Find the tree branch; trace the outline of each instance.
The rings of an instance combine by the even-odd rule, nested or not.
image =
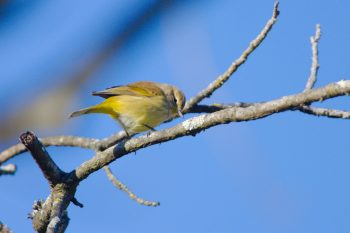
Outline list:
[[[321,37],[321,28],[320,24],[316,24],[316,30],[315,35],[310,37],[310,39],[312,50],[312,62],[310,70],[310,74],[304,90],[305,91],[312,89],[317,80],[317,76],[318,72],[320,66],[318,60],[319,60],[318,55],[318,43]],[[304,113],[305,113],[318,116],[323,116],[331,118],[335,118],[348,119],[350,118],[350,112],[348,111],[339,110],[335,109],[331,109],[312,107],[308,105],[304,105],[297,109],[298,110]]]
[[[187,102],[183,113],[192,112],[196,112],[190,109],[194,107],[203,99],[210,96],[214,91],[221,87],[238,68],[245,62],[248,57],[261,43],[264,40],[268,33],[272,28],[279,14],[278,7],[279,3],[277,0],[274,5],[273,12],[272,16],[258,36],[250,43],[248,47],[236,61],[232,63],[226,72],[220,76],[205,89],[203,90],[196,96]],[[127,137],[124,132],[120,132],[110,137],[102,140],[71,136],[62,136],[50,137],[42,139],[43,146],[69,146],[78,147],[102,151],[114,145]],[[21,144],[17,144],[0,153],[0,164],[8,160],[14,156],[26,151],[26,148]]]
[[[95,145],[95,150],[102,151],[110,147],[123,140],[127,138],[126,132],[123,130],[107,138],[99,140]],[[130,137],[134,135],[135,134],[131,134]]]
[[[17,169],[16,165],[12,164],[6,164],[8,165],[0,166],[0,175],[14,175]]]
[[[48,153],[43,145],[35,135],[31,132],[25,132],[20,137],[21,141],[30,152],[45,176],[49,183],[51,188],[51,194],[43,204],[41,201],[35,203],[31,217],[33,220],[33,226],[36,231],[41,232],[59,233],[64,232],[69,222],[66,210],[71,201],[78,203],[74,197],[78,183],[71,180],[70,177],[57,166]]]
[[[12,233],[12,231],[4,224],[0,221],[0,232],[3,233]]]
[[[102,151],[108,148],[125,139],[125,131],[121,131],[111,136],[111,137],[99,140],[95,139],[83,138],[71,136],[62,136],[43,138],[41,140],[44,146],[68,146],[84,148],[89,148],[98,151]],[[318,116],[322,116],[331,118],[350,119],[350,111],[346,111],[334,109],[320,108],[308,106],[301,106],[301,107],[293,109],[295,111],[300,111],[307,114]],[[188,113],[211,113],[219,111],[225,109],[230,108],[234,108],[239,107],[244,108],[261,104],[267,102],[246,103],[248,102],[236,102],[238,103],[226,104],[196,105],[190,109]],[[7,149],[0,153],[0,163],[3,163],[16,156],[27,151],[27,150],[22,143],[13,146]],[[90,140],[95,144],[85,147],[78,143],[82,139]],[[88,142],[83,142],[87,144],[88,146]],[[0,174],[1,176],[1,169]]]
[[[257,105],[263,103],[261,102],[254,103],[236,102],[238,103],[224,104],[220,104],[202,105],[196,105],[191,108],[188,113],[211,113],[219,111],[225,109],[235,107],[241,107],[243,108],[252,106]]]
[[[110,137],[101,140],[95,139],[85,138],[70,136],[62,136],[43,138],[41,139],[42,143],[45,147],[50,146],[67,146],[84,148],[88,148],[97,151],[102,151],[112,146],[126,138],[125,131],[121,131]],[[350,119],[350,111],[346,111],[334,109],[320,108],[308,106],[301,106],[301,107],[293,109],[295,111],[300,111],[307,114],[318,116],[322,116],[331,118]],[[234,108],[239,107],[244,108],[261,104],[267,102],[246,103],[248,102],[236,102],[238,103],[224,104],[196,105],[192,108],[186,113],[211,113],[219,111],[225,109],[230,108]],[[19,154],[26,152],[27,150],[22,143],[13,146],[7,149],[0,153],[0,164],[5,162]],[[84,146],[78,142],[84,139],[86,139],[86,146]],[[88,140],[91,140],[92,145],[88,145]],[[0,169],[0,176],[1,174],[1,167]]]
[[[46,200],[45,203],[43,200],[35,201],[32,207],[32,211],[29,215],[28,218],[32,219],[32,224],[34,229],[38,232],[46,232],[47,226],[49,224],[51,212],[52,202],[52,195],[50,194]]]
[[[315,107],[308,106],[304,105],[306,106],[300,106],[299,108],[295,108],[294,111],[299,111],[303,113],[318,116],[328,117],[331,118],[350,119],[350,111],[346,111],[335,109],[331,109]],[[192,108],[190,112],[191,113],[211,113],[225,109],[235,107],[244,107],[255,106],[259,104],[266,103],[264,102],[251,103],[237,102],[239,103],[227,104],[223,104],[201,105],[197,105]]]
[[[237,60],[235,60],[225,72],[217,78],[214,82],[210,83],[208,87],[200,92],[194,97],[187,102],[184,108],[183,112],[185,113],[189,111],[193,107],[205,98],[210,97],[213,93],[215,91],[222,86],[241,65],[244,64],[248,57],[262,42],[266,37],[269,32],[272,28],[276,21],[279,14],[278,6],[280,1],[275,1],[272,16],[268,21],[263,29],[257,37],[250,43],[248,47]]]
[[[282,98],[244,108],[238,107],[228,108],[220,111],[191,118],[171,128],[159,131],[153,132],[151,134],[138,137],[123,141],[114,146],[109,148],[102,152],[98,152],[95,156],[78,167],[73,171],[73,175],[80,181],[87,178],[90,174],[98,170],[124,155],[155,144],[172,140],[181,137],[191,135],[193,136],[202,131],[211,127],[221,124],[225,124],[235,122],[255,120],[261,118],[280,112],[293,109],[314,102],[349,94],[350,92],[350,80],[343,80],[336,83],[333,83],[321,88],[311,90],[298,94],[282,97]]]
[[[51,146],[63,146],[78,147],[82,148],[93,149],[96,147],[96,143],[100,141],[98,139],[88,138],[73,136],[51,136],[53,137],[48,137],[41,139],[40,139],[42,144],[46,147]],[[27,148],[21,143],[16,145],[15,145],[5,150],[0,153],[0,164],[1,164],[8,160],[16,155],[23,153],[27,151]]]
[[[159,206],[160,204],[159,202],[149,201],[140,198],[131,191],[129,190],[127,186],[123,184],[120,180],[118,180],[112,172],[108,165],[103,167],[103,168],[108,178],[112,183],[113,185],[122,191],[126,192],[131,199],[142,205],[154,207]]]
[[[120,132],[108,138],[101,140],[71,136],[63,136],[44,138],[41,143],[33,133],[29,132],[22,134],[20,138],[24,145],[16,145],[0,153],[0,164],[20,153],[29,150],[50,184],[51,192],[45,202],[41,201],[35,203],[31,216],[35,230],[39,232],[64,232],[69,222],[67,208],[72,201],[76,206],[84,206],[76,200],[74,196],[79,183],[97,170],[104,168],[108,177],[115,186],[128,194],[130,198],[141,204],[151,206],[158,206],[159,202],[152,202],[141,199],[134,194],[112,174],[107,165],[125,155],[143,148],[185,136],[194,136],[200,132],[217,125],[235,122],[256,120],[277,113],[289,110],[293,111],[297,110],[312,115],[349,119],[350,113],[345,111],[329,109],[310,107],[311,103],[350,94],[350,80],[344,80],[316,89],[312,89],[316,81],[319,66],[318,61],[318,42],[320,38],[320,25],[316,26],[315,36],[311,37],[312,51],[312,62],[310,75],[303,93],[296,94],[265,102],[203,105],[197,105],[202,100],[208,97],[224,84],[231,76],[247,59],[252,52],[260,45],[274,25],[278,16],[278,1],[276,1],[274,7],[272,16],[258,36],[253,40],[239,58],[232,63],[229,68],[205,89],[200,92],[186,103],[184,113],[207,113],[184,121],[170,128],[134,138],[127,138],[125,132]],[[69,146],[87,148],[96,151],[96,155],[69,173],[65,173],[54,163],[44,146],[53,146]],[[4,165],[0,170],[0,175],[4,167]]]
[[[317,116],[323,116],[331,118],[350,119],[350,112],[348,111],[339,110],[335,109],[330,109],[322,108],[307,106],[301,106],[298,110],[304,113]]]
[[[310,37],[310,39],[312,50],[312,62],[310,70],[310,75],[309,77],[306,85],[304,91],[312,89],[317,80],[317,75],[319,67],[318,56],[318,43],[320,39],[321,35],[321,28],[319,24],[316,25],[316,30],[315,35]]]
[[[53,161],[43,145],[33,133],[28,131],[29,132],[23,133],[20,137],[20,139],[23,144],[30,152],[32,156],[39,166],[43,173],[45,177],[48,181],[51,187],[60,182],[61,182],[62,178],[66,173],[63,172]]]

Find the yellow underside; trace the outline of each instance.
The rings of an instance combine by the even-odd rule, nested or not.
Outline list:
[[[163,96],[148,97],[128,96],[122,96],[118,96],[110,97],[100,104],[93,107],[91,112],[108,114],[119,122],[122,127],[129,133],[135,133],[140,132],[147,131],[157,126],[163,122],[167,120],[175,113],[176,113],[176,109],[169,109],[167,102]]]

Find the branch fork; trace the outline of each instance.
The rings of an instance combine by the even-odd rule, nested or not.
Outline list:
[[[81,207],[83,206],[74,197],[78,183],[71,180],[69,174],[62,171],[51,158],[44,146],[33,132],[28,131],[20,136],[20,140],[27,149],[29,151],[43,173],[49,184],[52,192],[45,202],[36,202],[33,207],[33,211],[30,216],[33,220],[33,227],[38,232],[64,232],[68,224],[69,220],[66,210],[70,202],[72,202]]]

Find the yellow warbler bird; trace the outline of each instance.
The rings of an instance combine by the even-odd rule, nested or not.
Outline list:
[[[154,130],[154,127],[176,116],[182,116],[182,112],[185,102],[185,95],[177,88],[167,84],[145,81],[141,81],[122,86],[117,86],[105,89],[105,90],[91,93],[95,96],[99,96],[105,98],[105,99],[102,103],[71,113],[70,117],[74,117],[91,113],[101,113],[110,115],[113,118],[119,123],[128,135],[149,130]]]

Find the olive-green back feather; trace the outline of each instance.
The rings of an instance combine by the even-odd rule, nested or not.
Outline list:
[[[155,83],[143,81],[141,82],[137,82],[133,83],[123,86],[116,86],[109,88],[106,89],[102,91],[93,92],[92,95],[107,98],[114,96],[124,95],[135,96],[149,97],[158,96],[164,95],[164,93],[160,87],[158,87]]]

